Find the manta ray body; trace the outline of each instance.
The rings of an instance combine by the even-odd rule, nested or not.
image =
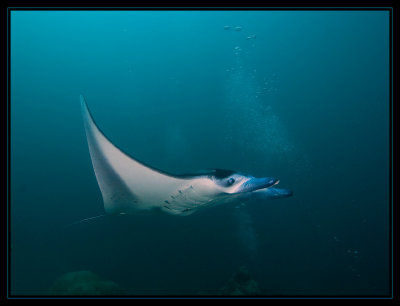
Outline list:
[[[290,190],[272,187],[280,182],[275,178],[270,177],[258,178],[239,172],[219,169],[203,171],[195,174],[173,175],[151,167],[129,156],[113,144],[101,131],[96,124],[89,110],[84,98],[80,96],[81,107],[89,150],[95,174],[103,198],[105,213],[110,214],[133,214],[158,209],[170,214],[185,216],[203,208],[245,199],[254,196],[262,200],[266,199],[286,197],[293,195]]]

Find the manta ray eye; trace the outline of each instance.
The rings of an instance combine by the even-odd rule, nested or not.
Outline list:
[[[235,181],[235,179],[233,178],[229,178],[227,182],[228,185],[232,185]]]

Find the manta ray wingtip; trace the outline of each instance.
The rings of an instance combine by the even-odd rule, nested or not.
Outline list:
[[[80,95],[80,101],[81,109],[85,122],[93,121],[93,120],[90,113],[88,106],[85,99],[81,93]]]
[[[80,101],[81,105],[86,105],[86,102],[83,95],[81,94],[78,96],[80,97]]]

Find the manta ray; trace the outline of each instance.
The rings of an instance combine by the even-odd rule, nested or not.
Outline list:
[[[278,179],[271,177],[258,178],[244,173],[220,169],[201,171],[192,174],[174,175],[151,167],[131,157],[112,143],[97,126],[90,112],[84,97],[80,95],[80,101],[84,124],[91,160],[97,181],[103,200],[106,214],[133,214],[161,210],[172,215],[186,216],[204,208],[246,199],[250,197],[256,197],[260,200],[287,197],[293,195],[290,190],[272,187],[279,183]]]

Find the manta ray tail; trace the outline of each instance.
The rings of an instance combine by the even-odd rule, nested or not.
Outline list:
[[[91,220],[96,219],[107,216],[107,214],[102,214],[100,215],[99,215],[87,218],[80,220],[79,220],[68,225],[69,226],[67,227],[72,226],[86,222],[90,221]]]

